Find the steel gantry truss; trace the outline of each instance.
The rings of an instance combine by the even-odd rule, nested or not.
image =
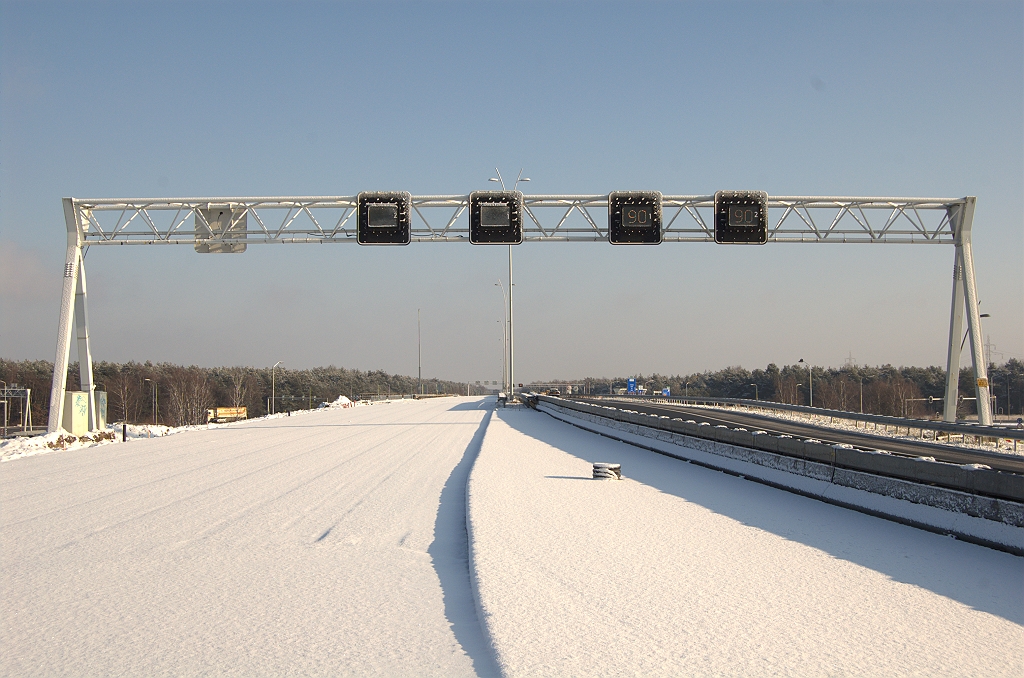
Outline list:
[[[279,243],[356,243],[357,196],[319,196],[311,197],[247,197],[120,199],[63,199],[68,242],[48,430],[55,431],[61,426],[72,330],[76,331],[83,389],[92,395],[94,388],[88,332],[84,254],[89,247],[135,245],[193,245],[198,252],[243,252],[248,245]],[[991,423],[988,381],[982,353],[982,336],[971,246],[971,228],[977,199],[773,196],[768,198],[768,243],[938,244],[955,246],[953,295],[950,321],[944,420],[955,421],[958,392],[958,379],[965,309],[975,376],[979,422]],[[608,240],[608,195],[523,195],[523,241],[591,242]],[[468,195],[412,196],[412,242],[469,242]],[[662,242],[714,242],[714,195],[666,195],[662,197]],[[89,426],[95,427],[94,398],[90,398]]]

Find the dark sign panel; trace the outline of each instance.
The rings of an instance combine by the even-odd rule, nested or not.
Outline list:
[[[612,192],[608,197],[609,219],[609,229],[608,234],[609,242],[613,244],[660,244],[662,237],[662,196],[660,192],[652,191],[639,191],[635,192]]]
[[[767,243],[767,193],[762,191],[720,191],[715,194],[715,239],[716,243],[763,244]]]
[[[408,245],[411,241],[411,195],[407,192],[362,192],[357,197],[357,243],[367,245]]]
[[[469,202],[470,240],[472,244],[520,244],[523,240],[523,197],[520,191],[481,191],[471,193]]]

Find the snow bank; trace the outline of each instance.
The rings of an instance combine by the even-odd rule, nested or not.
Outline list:
[[[235,426],[246,421],[256,421],[304,415],[325,410],[340,409],[372,404],[366,401],[354,402],[343,395],[331,403],[316,410],[295,410],[290,413],[284,412],[239,422],[213,423],[204,425],[175,427],[152,424],[127,424],[127,441],[122,440],[123,434],[122,424],[108,424],[106,431],[97,431],[78,437],[62,432],[44,435],[13,438],[0,442],[0,463],[31,456],[58,451],[67,451],[76,450],[114,443],[127,442],[142,438],[147,439],[169,435],[191,430],[203,430]],[[401,401],[379,401],[383,403],[402,402]]]
[[[489,427],[467,488],[473,560],[481,610],[503,671],[508,676],[621,675],[1021,675],[1024,671],[1024,559],[878,519],[689,464],[595,435],[533,411],[498,411]],[[593,461],[622,463],[623,481],[591,480]]]

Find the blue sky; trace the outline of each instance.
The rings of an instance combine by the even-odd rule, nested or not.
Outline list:
[[[525,167],[528,193],[587,193],[643,189],[698,195],[735,187],[785,195],[979,196],[973,239],[986,334],[1005,357],[1024,357],[1024,8],[1022,2],[786,3],[235,3],[1,2],[0,29],[0,357],[53,359],[64,249],[61,196],[353,195],[362,190],[408,190],[414,194],[463,193],[485,188],[496,164],[507,176]],[[515,249],[517,380],[657,372],[674,373],[805,360],[839,366],[850,355],[860,363],[945,364],[953,252],[950,247],[778,245],[744,249],[692,243],[633,248],[594,244],[528,243]],[[91,336],[95,359],[304,367],[329,364],[416,373],[416,309],[422,309],[424,375],[464,380],[500,379],[502,297],[494,282],[506,279],[505,248],[416,244],[403,248],[253,246],[241,256],[198,256],[189,248],[93,248],[88,255]]]

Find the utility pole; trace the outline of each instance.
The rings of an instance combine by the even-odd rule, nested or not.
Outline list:
[[[418,386],[419,394],[423,395],[422,382],[422,363],[421,340],[421,330],[420,309],[417,309],[417,323],[418,345]]]

